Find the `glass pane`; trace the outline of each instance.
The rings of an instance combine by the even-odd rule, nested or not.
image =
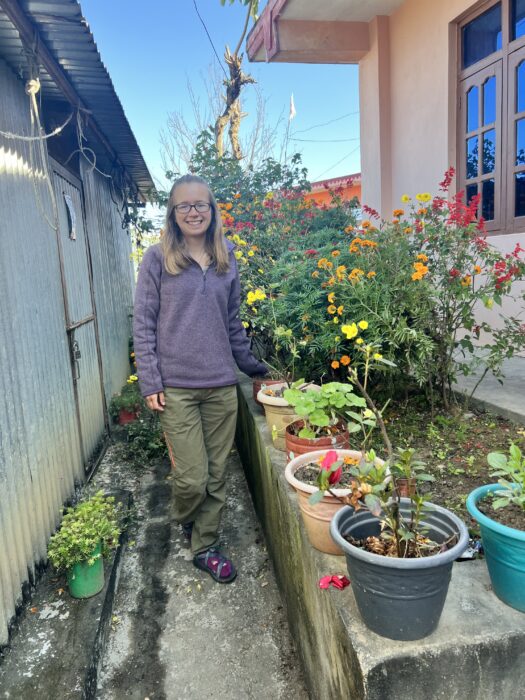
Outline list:
[[[513,0],[511,4],[512,22],[511,20],[512,32],[512,39],[519,38],[525,34],[525,0]]]
[[[525,173],[517,173],[515,176],[515,215],[516,217],[525,215]]]
[[[466,144],[466,176],[468,180],[478,176],[478,136],[467,139]]]
[[[496,118],[496,79],[493,75],[483,84],[483,125],[487,125],[495,122]]]
[[[467,132],[473,131],[478,128],[479,123],[478,110],[478,86],[473,86],[468,90],[467,95]]]
[[[495,184],[495,180],[491,179],[482,182],[482,215],[486,221],[494,220],[494,206]]]
[[[501,48],[501,3],[499,3],[469,23],[463,28],[462,35],[463,61],[463,68],[466,68],[482,59]]]
[[[516,69],[516,112],[520,112],[525,110],[525,62],[521,62]]]
[[[473,196],[477,195],[477,184],[471,184],[466,187],[466,203],[468,204],[472,198]]]
[[[483,157],[482,170],[483,174],[492,173],[495,168],[496,137],[496,131],[493,129],[483,133]]]
[[[525,119],[521,119],[516,122],[516,165],[525,165]]]

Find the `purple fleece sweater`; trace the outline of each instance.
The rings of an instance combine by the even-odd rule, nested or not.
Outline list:
[[[237,384],[235,364],[249,376],[267,374],[267,367],[253,356],[248,339],[239,317],[240,289],[238,269],[231,242],[227,241],[230,269],[225,275],[218,275],[213,265],[204,273],[198,264],[194,263],[177,275],[170,274],[165,270],[161,248],[157,245],[148,248],[141,262],[135,296],[134,321],[134,348],[141,393],[145,396],[157,393],[166,387],[185,388],[211,388]]]

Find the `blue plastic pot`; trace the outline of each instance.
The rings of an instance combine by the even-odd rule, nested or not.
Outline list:
[[[525,613],[525,532],[500,524],[480,512],[477,507],[477,503],[489,493],[502,488],[497,483],[479,487],[470,493],[467,499],[466,506],[472,517],[479,523],[485,556],[493,590],[496,595],[506,604],[520,611]]]

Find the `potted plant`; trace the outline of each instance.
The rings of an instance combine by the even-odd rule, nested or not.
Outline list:
[[[342,555],[343,551],[335,542],[330,534],[330,521],[338,510],[342,508],[351,492],[349,486],[354,477],[351,472],[352,466],[358,464],[362,458],[362,452],[344,449],[312,451],[296,456],[286,465],[285,478],[297,493],[299,507],[310,543],[318,550],[330,554]],[[382,469],[383,461],[376,459],[377,468]]]
[[[143,401],[138,386],[138,377],[133,374],[128,378],[126,383],[120,393],[113,396],[110,402],[109,408],[109,412],[114,421],[119,423],[119,425],[125,425],[137,419],[143,405]]]
[[[506,604],[525,613],[525,457],[517,445],[511,444],[508,456],[498,452],[491,452],[486,459],[494,470],[490,475],[498,478],[498,483],[481,486],[470,493],[467,499],[466,506],[472,517],[479,523],[484,552],[493,589],[496,595]]]
[[[112,496],[106,497],[101,490],[90,498],[67,510],[63,518],[58,531],[51,537],[48,547],[48,558],[57,570],[65,570],[70,594],[76,598],[88,598],[100,592],[104,585],[103,557],[107,556],[110,550],[118,545],[120,530],[118,522],[118,513]]]
[[[286,449],[289,459],[293,459],[297,455],[321,449],[339,448],[346,449],[350,447],[349,438],[349,430],[346,418],[347,410],[356,407],[361,408],[366,406],[365,400],[361,397],[354,394],[352,385],[338,382],[331,382],[321,386],[320,390],[311,389],[306,391],[301,391],[296,388],[285,390],[283,396],[295,410],[300,419],[291,423],[286,427],[285,434]],[[352,423],[351,431],[360,430],[361,426],[357,423]]]
[[[310,388],[316,390],[321,389],[317,385],[310,383],[306,383],[303,378],[291,383],[284,381],[276,383],[269,386],[263,386],[259,392],[257,397],[258,401],[264,408],[267,425],[271,433],[274,446],[276,449],[286,451],[285,436],[285,430],[288,425],[299,418],[294,407],[284,398],[284,393],[288,388],[296,389],[303,392]]]

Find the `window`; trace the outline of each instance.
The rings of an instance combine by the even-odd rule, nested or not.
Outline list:
[[[467,200],[476,194],[480,195],[480,214],[486,219],[488,230],[497,233],[525,229],[525,0],[501,0],[484,6],[476,15],[471,15],[460,24],[460,45],[458,159],[460,184],[465,191]]]

